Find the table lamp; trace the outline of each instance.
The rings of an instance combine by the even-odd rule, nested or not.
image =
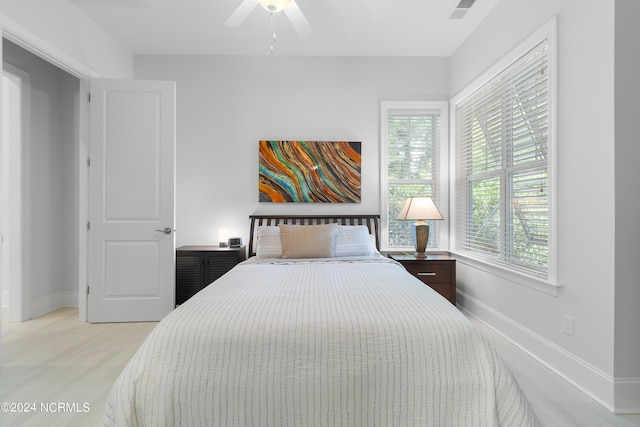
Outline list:
[[[444,219],[431,197],[409,197],[406,201],[404,206],[397,220],[416,220],[412,227],[413,240],[417,256],[425,256],[425,253],[429,237],[429,225],[423,220],[442,220]]]

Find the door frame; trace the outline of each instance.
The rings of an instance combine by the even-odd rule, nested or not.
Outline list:
[[[20,26],[6,20],[0,23],[0,32],[3,37],[24,49],[79,79],[78,128],[78,137],[74,149],[74,156],[77,160],[78,193],[78,207],[77,205],[78,222],[78,296],[79,320],[87,322],[88,245],[88,235],[87,231],[88,215],[88,163],[89,130],[88,126],[89,108],[88,102],[89,90],[89,79],[96,76],[92,70],[70,57],[62,51],[53,47],[46,42],[36,37]],[[0,84],[0,97],[2,94],[2,89]],[[30,301],[24,302],[30,305]],[[2,113],[0,108],[0,118]],[[2,51],[0,43],[0,52]]]
[[[30,113],[31,109],[30,100],[31,85],[30,80],[30,73],[3,60],[2,74],[15,83],[20,87],[20,103],[19,141],[11,140],[5,141],[3,132],[3,167],[2,193],[3,201],[3,240],[6,236],[6,244],[3,250],[3,281],[9,283],[9,322],[20,322],[31,318],[31,303],[30,251],[31,232],[30,221],[31,210],[30,159],[31,144],[30,139]]]

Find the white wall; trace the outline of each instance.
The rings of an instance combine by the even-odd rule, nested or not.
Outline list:
[[[68,0],[0,0],[0,24],[4,36],[13,41],[20,39],[20,45],[37,54],[44,53],[49,60],[66,70],[82,74],[88,77],[100,77],[131,78],[133,58],[131,53],[81,12]]]
[[[448,59],[438,58],[267,57],[143,56],[135,56],[135,77],[139,79],[173,80],[177,82],[177,245],[194,244],[218,244],[218,228],[225,227],[248,243],[248,216],[253,213],[380,213],[379,181],[379,121],[381,100],[448,100]],[[258,143],[260,139],[345,140],[362,142],[362,202],[358,204],[258,204]]]
[[[629,144],[637,124],[618,117],[616,107],[632,107],[633,115],[638,114],[637,89],[623,101],[614,102],[614,2],[567,0],[500,1],[490,15],[451,58],[451,91],[454,95],[553,17],[557,15],[558,41],[557,213],[558,281],[563,286],[557,296],[531,289],[459,262],[458,283],[465,309],[492,325],[608,407],[624,412],[640,410],[640,400],[626,401],[621,395],[640,388],[640,358],[637,314],[631,316],[630,309],[638,304],[638,267],[629,268],[638,260],[637,233],[621,243],[627,225],[638,218],[638,196],[620,197],[630,191],[637,193],[638,171],[631,165],[638,156],[638,146]],[[637,86],[632,77],[638,72],[637,35],[615,52],[625,54],[632,49],[635,68],[625,74],[628,82]],[[576,319],[574,337],[561,333],[562,317],[566,314]],[[623,265],[617,258],[622,253],[632,255]],[[622,126],[627,140],[619,140],[617,132]],[[622,349],[631,351],[630,358],[617,353]],[[620,326],[628,318],[635,326]],[[635,297],[632,301],[622,302],[619,297]],[[616,225],[616,219],[626,220],[622,227]],[[618,187],[624,175],[625,186]],[[622,60],[617,58],[616,69]]]
[[[20,46],[79,78],[101,77],[110,78],[131,78],[133,74],[133,55],[116,40],[83,14],[68,0],[0,0],[0,29],[3,37],[16,43]],[[64,279],[65,287],[75,279],[74,287],[64,291],[68,298],[78,299],[78,286],[83,289],[86,284],[78,282],[79,277],[86,275],[86,255],[79,252],[79,247],[86,247],[86,237],[79,236],[80,242],[72,247],[58,248],[56,252],[65,251],[80,259],[80,271],[64,271]],[[65,168],[65,178],[67,185],[72,178],[76,189],[75,194],[86,192],[86,174],[78,176],[80,161],[78,156]],[[80,220],[79,215],[86,215],[86,208],[81,205],[69,206],[65,200],[65,215],[73,215],[76,219],[75,228],[66,231],[78,233]],[[80,129],[76,128],[71,131],[80,140],[78,152],[86,156],[88,143],[85,137],[86,126],[81,124]],[[74,109],[86,118],[86,110],[81,109],[76,98]],[[80,318],[84,319],[86,304],[80,300]],[[81,92],[87,89],[81,82]],[[76,88],[69,92],[74,96]],[[62,83],[64,87],[68,87],[68,83]]]
[[[74,214],[78,204],[74,172],[77,162],[74,155],[77,135],[73,130],[78,128],[75,108],[78,98],[79,80],[9,42],[5,41],[3,45],[4,60],[30,73],[31,77],[31,105],[30,156],[28,160],[28,184],[31,190],[29,220],[31,238],[29,245],[31,252],[29,256],[31,287],[31,315],[36,316],[62,306],[77,306],[78,267],[77,262],[77,218]]]

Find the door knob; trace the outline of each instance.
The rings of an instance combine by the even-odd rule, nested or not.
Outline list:
[[[167,227],[162,230],[158,229],[154,231],[159,232],[163,232],[163,233],[168,235],[171,234],[172,231],[171,228]]]

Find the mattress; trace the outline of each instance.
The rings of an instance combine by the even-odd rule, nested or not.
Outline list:
[[[535,415],[516,381],[488,342],[455,307],[392,260],[379,256],[296,260],[250,259],[240,264],[179,307],[157,325],[119,376],[109,395],[103,421],[107,426],[527,426],[539,425]]]

